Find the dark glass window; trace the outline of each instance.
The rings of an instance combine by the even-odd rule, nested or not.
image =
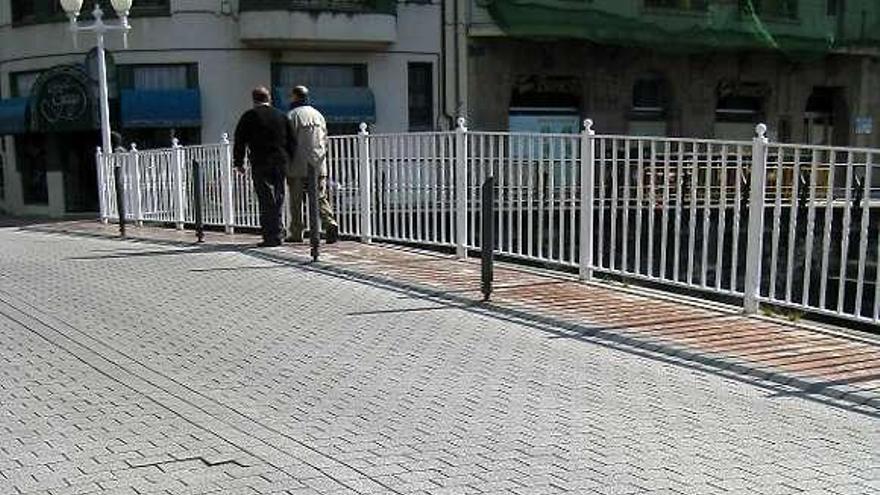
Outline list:
[[[763,16],[774,18],[793,19],[797,19],[798,15],[798,4],[797,0],[740,0],[740,10],[747,14],[751,14],[751,9],[750,5],[754,7],[756,14]]]
[[[827,0],[826,12],[828,16],[836,16],[839,14],[839,10],[843,7],[844,3],[840,0]]]
[[[706,11],[708,6],[708,0],[645,0],[645,8],[655,8],[681,10]]]
[[[409,130],[414,131],[432,130],[433,118],[433,63],[408,63],[408,102]]]
[[[367,87],[368,85],[366,65],[355,64],[351,65],[315,65],[293,64],[275,64],[273,72],[273,86],[291,87],[299,85],[310,87]]]
[[[123,65],[118,67],[118,81],[120,89],[154,90],[199,89],[198,72],[198,64],[144,64],[142,65]]]
[[[12,0],[12,20],[14,24],[26,24],[62,21],[66,20],[66,16],[58,0]],[[170,11],[170,0],[137,0],[132,7],[131,16],[135,17],[145,15],[168,15]],[[81,18],[87,20],[92,18],[91,13],[94,8],[96,0],[84,0],[80,14]],[[116,16],[110,0],[99,0],[106,18],[112,18]]]
[[[11,97],[30,97],[33,86],[39,77],[42,71],[24,71],[10,74],[11,90]]]

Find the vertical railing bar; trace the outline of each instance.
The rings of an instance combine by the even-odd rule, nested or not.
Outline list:
[[[395,203],[392,208],[394,215],[394,235],[396,239],[401,240],[405,239],[404,229],[405,225],[403,221],[404,207],[405,180],[403,166],[404,168],[403,156],[401,149],[401,135],[398,134],[391,137],[391,161],[394,172],[394,199]]]
[[[517,234],[517,254],[525,254],[524,245],[526,241],[524,233],[524,180],[523,176],[524,166],[524,153],[522,135],[517,141],[517,163],[516,167],[517,183]]]
[[[680,281],[681,237],[681,227],[682,205],[683,185],[684,155],[685,141],[678,141],[678,159],[676,164],[677,168],[675,177],[676,183],[676,198],[675,202],[676,206],[675,215],[674,239],[673,280],[676,282]]]
[[[512,134],[508,136],[507,172],[506,206],[507,214],[507,253],[514,253],[514,239],[515,231],[513,222],[515,217],[514,204],[514,181],[513,177],[514,167],[514,150],[515,136]]]
[[[440,196],[439,191],[441,155],[440,147],[442,143],[440,135],[431,135],[430,140],[430,166],[429,170],[431,175],[430,183],[429,196],[432,200],[429,206],[430,210],[431,230],[430,241],[437,242],[439,238],[439,224],[440,220],[439,215],[440,207],[439,202]]]
[[[704,170],[705,185],[703,189],[704,193],[703,204],[703,227],[701,259],[701,287],[707,288],[708,258],[709,239],[710,231],[711,209],[711,202],[712,196],[711,192],[714,163],[713,156],[713,149],[711,143],[706,143],[706,160]]]
[[[468,141],[468,154],[466,158],[466,164],[468,176],[470,180],[468,189],[470,221],[469,230],[469,246],[473,248],[478,247],[478,239],[476,227],[477,221],[477,213],[480,209],[478,197],[478,189],[482,183],[478,179],[478,172],[475,162],[472,157],[478,149],[477,144],[477,136],[471,132],[467,137]]]
[[[771,260],[769,269],[770,273],[769,299],[776,300],[776,291],[778,266],[779,241],[780,237],[783,178],[783,169],[784,153],[782,149],[778,149],[777,156],[777,168],[776,189],[775,187],[776,196],[774,205],[771,252]]]
[[[627,273],[629,269],[629,226],[631,203],[631,154],[632,140],[624,138],[623,142],[625,146],[624,153],[623,178],[623,192],[622,197],[623,213],[621,239],[622,250],[620,267],[622,273]]]
[[[545,184],[544,171],[544,151],[542,142],[540,136],[533,136],[538,148],[538,224],[538,243],[537,254],[538,258],[543,258],[544,254],[544,209],[544,188]]]
[[[807,227],[806,253],[804,259],[805,266],[804,271],[804,278],[802,294],[802,305],[808,305],[809,301],[809,293],[811,282],[812,259],[813,243],[815,239],[815,229],[817,189],[818,163],[818,150],[812,150],[811,155],[812,159],[810,179],[810,188]]]
[[[558,160],[559,182],[558,186],[559,194],[557,213],[558,221],[557,225],[558,237],[558,246],[556,259],[561,262],[565,249],[564,236],[565,228],[564,230],[565,214],[564,210],[565,202],[566,183],[567,175],[565,169],[565,161],[564,148],[560,145]],[[549,138],[553,149],[555,144],[561,144],[561,139],[557,137]]]
[[[578,238],[577,219],[576,211],[580,202],[580,187],[583,187],[582,181],[579,180],[580,174],[580,154],[582,150],[580,144],[580,138],[568,138],[570,150],[570,158],[571,180],[569,218],[569,261],[574,264],[577,250],[575,245]],[[580,205],[580,212],[586,211]]]
[[[693,155],[690,185],[689,231],[688,245],[687,280],[687,285],[693,285],[693,275],[695,251],[696,215],[699,166],[698,162],[699,158],[699,141],[692,141],[692,151]]]
[[[618,139],[612,137],[612,163],[611,186],[610,209],[610,242],[609,267],[613,272],[617,265],[616,261],[617,245],[617,214],[618,174]]]
[[[505,236],[504,219],[503,215],[505,202],[505,190],[506,186],[504,164],[504,150],[506,146],[509,146],[510,136],[498,136],[497,158],[492,162],[497,164],[497,169],[492,175],[497,177],[497,181],[498,193],[494,199],[497,203],[497,228],[496,245],[498,250],[503,251],[505,244]]]
[[[734,215],[734,223],[732,231],[732,252],[730,277],[731,277],[730,287],[732,292],[737,292],[738,288],[737,282],[739,274],[738,270],[739,258],[739,246],[741,238],[741,224],[742,194],[742,187],[744,178],[743,145],[736,145],[737,153],[735,179],[735,198],[733,207]]]
[[[415,168],[416,178],[416,236],[419,241],[426,241],[424,233],[425,228],[424,224],[425,196],[425,177],[423,177],[424,163],[423,138],[421,135],[416,135],[414,141]]]
[[[477,182],[481,185],[485,183],[487,176],[492,174],[487,174],[486,165],[487,162],[486,157],[486,141],[487,143],[486,135],[482,134],[481,133],[480,138],[479,165],[478,170],[480,180]],[[482,197],[482,190],[480,190],[480,200],[481,204],[480,215],[481,222],[488,222],[488,219],[484,219],[482,215],[483,208],[481,203],[487,199]],[[488,141],[490,152],[491,150],[491,137]],[[482,239],[480,241],[481,250],[483,249]],[[492,196],[494,196],[496,192],[492,191]],[[494,201],[491,197],[488,201]],[[491,161],[489,161],[489,166],[491,166]]]
[[[842,315],[844,302],[844,292],[846,285],[846,279],[848,264],[849,240],[852,217],[852,201],[851,186],[853,178],[853,152],[848,150],[847,155],[844,201],[843,207],[844,213],[843,223],[841,231],[841,246],[838,285],[837,313]]]
[[[664,148],[663,171],[663,195],[662,214],[661,237],[660,260],[660,278],[666,280],[667,265],[668,237],[669,208],[670,196],[670,161],[671,147],[669,141],[664,141]]]
[[[545,257],[552,260],[554,256],[554,232],[556,212],[556,173],[557,168],[556,159],[556,154],[551,142],[548,147],[549,155],[548,191],[549,200],[548,207],[548,217],[547,230],[548,234],[547,238],[548,252]],[[550,138],[542,136],[542,142],[546,145]]]
[[[598,138],[600,151],[596,159],[598,166],[596,172],[598,176],[598,200],[597,204],[598,208],[598,239],[595,257],[594,258],[594,265],[601,268],[607,266],[604,262],[605,260],[604,254],[605,236],[605,191],[606,193],[605,180],[607,141],[605,138]]]
[[[865,167],[862,203],[862,210],[859,253],[859,261],[855,305],[855,316],[861,318],[862,314],[864,282],[868,244],[870,217],[871,185],[872,177],[872,159],[873,153],[865,152]],[[875,268],[880,272],[880,265]],[[877,292],[877,286],[874,291]]]
[[[654,238],[656,218],[656,201],[657,197],[656,184],[657,167],[656,158],[656,139],[651,139],[649,151],[650,157],[649,167],[650,169],[649,192],[649,201],[648,216],[649,214],[647,249],[647,270],[646,274],[651,278],[655,277],[657,273],[653,266],[655,242]]]
[[[385,238],[393,238],[392,221],[393,221],[392,202],[393,182],[391,158],[390,137],[384,136],[380,139],[381,145],[381,162],[383,170],[383,177],[385,192],[384,198],[383,219],[382,231]]]
[[[728,175],[729,148],[727,144],[721,145],[721,158],[719,184],[719,193],[718,222],[716,236],[716,258],[715,281],[715,290],[720,292],[722,290],[723,268],[724,259],[723,255],[724,251],[726,232],[727,201]]]
[[[527,162],[527,200],[527,235],[528,239],[527,244],[527,255],[529,258],[533,257],[534,251],[534,205],[535,169],[533,165],[534,147],[534,139],[530,136],[526,136],[527,152],[528,161]]]
[[[644,185],[644,169],[643,165],[644,153],[644,141],[640,139],[637,142],[637,152],[638,156],[636,166],[637,175],[636,186],[637,187],[636,196],[635,255],[635,259],[634,272],[638,275],[643,273],[641,266],[642,255],[642,247],[643,207],[644,195],[643,191]]]
[[[826,190],[825,219],[824,224],[822,248],[822,268],[820,280],[819,309],[826,309],[827,289],[830,255],[831,237],[833,225],[834,178],[836,170],[837,155],[837,151],[833,150],[830,153],[828,180]]]
[[[792,303],[794,254],[795,250],[799,203],[800,173],[800,148],[795,148],[794,153],[792,173],[791,203],[790,207],[786,270],[785,299],[786,302]]]
[[[439,243],[444,244],[448,242],[447,229],[447,198],[448,180],[447,171],[449,150],[448,143],[448,134],[443,134],[440,139],[441,160],[440,161],[441,165],[440,170],[441,177],[438,183],[440,199],[439,201],[440,209],[440,232]]]

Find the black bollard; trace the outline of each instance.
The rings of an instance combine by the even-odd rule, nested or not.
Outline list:
[[[494,270],[495,226],[494,201],[494,193],[495,181],[494,177],[487,178],[482,187],[481,206],[481,263],[482,283],[481,287],[484,301],[489,301],[493,290]]]
[[[308,182],[308,196],[309,228],[311,251],[311,255],[314,262],[319,261],[319,248],[321,231],[320,224],[320,217],[318,208],[318,177],[313,169],[309,171]]]
[[[123,170],[121,166],[117,165],[114,169],[114,176],[116,191],[117,210],[119,219],[119,232],[121,237],[126,237],[126,219],[125,196]]]
[[[204,243],[203,196],[204,193],[202,171],[200,164],[197,160],[193,160],[192,165],[192,182],[194,202],[194,213],[195,227],[197,239],[197,243]]]

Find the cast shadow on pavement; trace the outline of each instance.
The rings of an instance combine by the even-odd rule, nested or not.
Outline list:
[[[838,400],[833,396],[823,393],[825,386],[817,385],[806,389],[727,369],[724,362],[708,357],[697,360],[676,356],[675,349],[619,333],[614,333],[612,329],[631,328],[627,326],[616,327],[606,326],[590,327],[500,306],[483,303],[447,292],[367,274],[322,263],[314,264],[309,261],[258,251],[250,250],[242,253],[255,258],[286,265],[297,269],[353,281],[396,293],[409,298],[438,304],[437,309],[451,309],[465,311],[498,320],[527,327],[549,334],[550,338],[559,339],[563,338],[600,346],[677,367],[714,375],[722,378],[757,387],[765,391],[767,398],[781,398],[792,396],[866,416],[880,419],[880,410],[870,406],[863,406]],[[393,314],[402,310],[388,310],[384,313],[375,312],[353,313],[349,316],[363,316],[371,314]],[[708,322],[731,316],[719,314],[701,318]],[[436,308],[410,308],[409,311],[428,311]],[[681,318],[670,318],[670,323],[681,321]]]

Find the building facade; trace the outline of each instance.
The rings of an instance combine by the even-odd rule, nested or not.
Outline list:
[[[310,86],[315,105],[326,114],[331,133],[356,132],[358,122],[367,121],[373,132],[428,130],[447,126],[453,117],[444,113],[441,68],[441,4],[384,0],[134,0],[128,50],[122,50],[122,36],[111,32],[108,39],[112,127],[141,149],[169,146],[174,136],[183,144],[217,143],[225,132],[231,135],[240,114],[250,106],[250,89],[257,85],[271,86],[278,107],[286,108],[290,88],[298,83]],[[0,0],[0,181],[0,210],[21,214],[56,215],[97,212],[94,152],[100,144],[94,37],[81,33],[76,49],[58,0]],[[80,20],[89,22],[94,1],[86,0]],[[114,12],[108,0],[100,0],[106,14]]]
[[[450,79],[448,99],[465,112],[473,128],[566,132],[579,127],[582,118],[592,118],[601,133],[743,139],[753,137],[755,123],[768,124],[772,140],[818,144],[880,146],[880,135],[873,124],[880,118],[878,47],[880,43],[880,3],[873,0],[594,0],[590,2],[561,2],[553,0],[446,0],[449,41],[445,72]]]

